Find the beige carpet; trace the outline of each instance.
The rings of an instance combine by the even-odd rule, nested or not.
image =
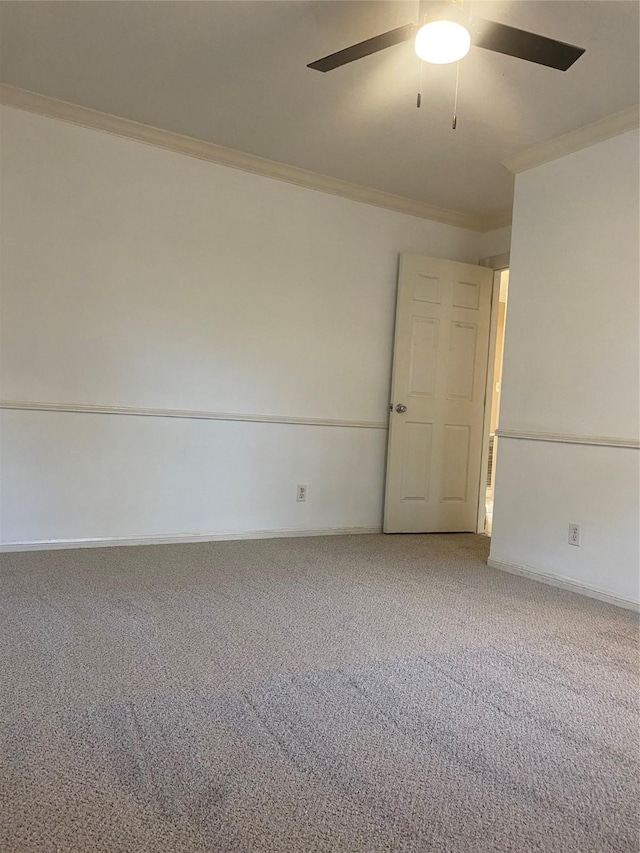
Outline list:
[[[0,569],[0,849],[5,853],[41,851],[84,853],[191,853],[198,850],[219,853],[380,853],[488,853],[492,851],[559,853],[621,853],[638,851],[638,623],[633,613],[486,568],[487,539],[467,534],[436,536],[364,536],[6,554]]]

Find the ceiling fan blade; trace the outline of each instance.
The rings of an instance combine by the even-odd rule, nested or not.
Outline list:
[[[565,71],[584,53],[585,49],[499,23],[473,18],[471,32],[473,45],[489,50],[543,65],[552,68]]]
[[[358,43],[311,63],[306,67],[323,72],[326,72],[410,39],[414,36],[416,28],[415,24],[411,23]]]

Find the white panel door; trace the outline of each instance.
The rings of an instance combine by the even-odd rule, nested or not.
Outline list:
[[[384,532],[476,532],[480,479],[493,271],[486,268],[410,254],[402,254],[400,266],[397,308],[384,522]]]

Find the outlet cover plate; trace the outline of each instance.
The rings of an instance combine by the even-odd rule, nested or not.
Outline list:
[[[568,544],[575,546],[581,546],[581,525],[576,523],[570,523],[569,527]]]

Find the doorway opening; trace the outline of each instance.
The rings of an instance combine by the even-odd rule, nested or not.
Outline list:
[[[507,310],[509,275],[509,269],[504,269],[495,274],[500,278],[495,289],[499,298],[495,323],[495,352],[493,365],[490,364],[488,373],[491,383],[487,390],[487,400],[490,405],[487,472],[485,496],[485,514],[484,531],[486,535],[491,536],[492,531],[496,464],[498,449],[498,439],[496,435],[499,423],[505,329]]]

